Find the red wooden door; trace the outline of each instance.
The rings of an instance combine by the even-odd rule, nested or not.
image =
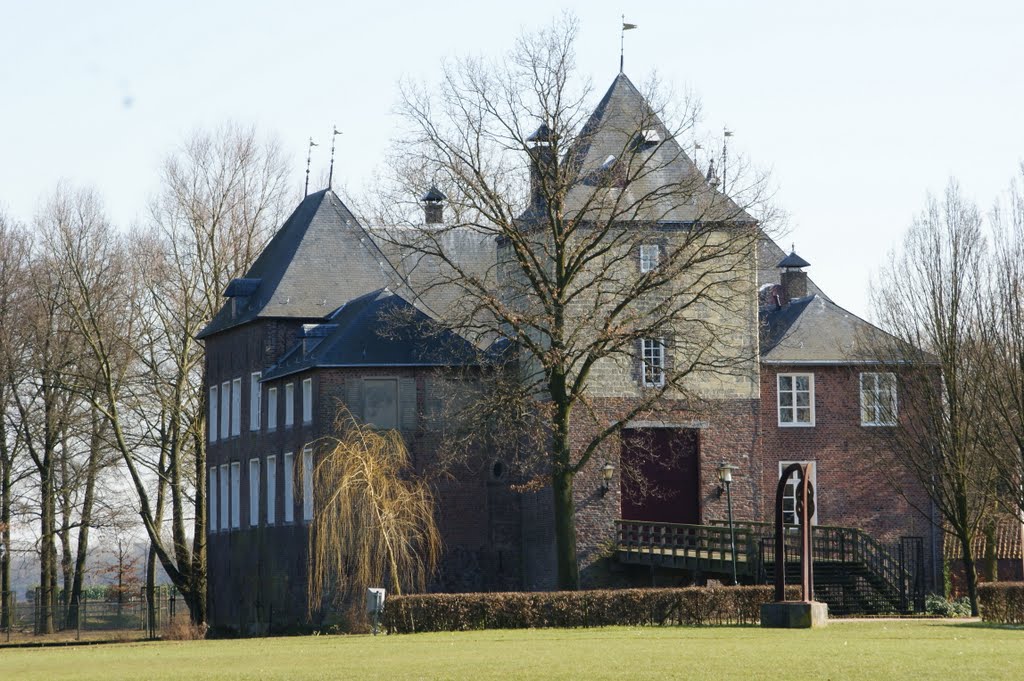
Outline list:
[[[625,429],[622,434],[621,459],[621,518],[629,520],[696,524],[700,523],[699,477],[699,431],[692,429],[650,428],[650,429]]]

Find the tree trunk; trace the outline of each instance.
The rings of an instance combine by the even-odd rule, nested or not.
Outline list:
[[[13,477],[11,469],[11,463],[6,450],[6,429],[0,426],[0,455],[0,628],[5,629],[10,626],[11,613],[9,612],[10,602],[10,534],[11,506],[11,488]]]
[[[577,590],[579,586],[579,574],[576,545],[575,509],[573,495],[573,475],[570,471],[558,470],[553,473],[552,477],[554,500],[554,511],[558,585],[559,590]]]
[[[978,605],[977,586],[977,577],[974,557],[970,539],[972,539],[964,533],[960,533],[959,539],[961,544],[962,556],[969,599],[971,606],[971,612],[972,616],[977,617],[979,613]]]
[[[39,472],[41,477],[40,484],[41,505],[40,528],[40,586],[37,605],[40,615],[38,622],[39,633],[47,634],[54,633],[54,612],[56,605],[56,550],[54,541],[55,527],[55,501],[53,491],[52,466],[45,461]]]
[[[157,628],[156,609],[156,552],[151,541],[147,557],[146,568],[146,582],[145,586],[147,602],[147,613],[148,631],[150,636],[154,636]]]
[[[73,580],[70,592],[67,592],[67,629],[77,628],[79,623],[79,609],[87,561],[87,554],[89,542],[89,533],[94,503],[96,481],[100,464],[102,445],[99,430],[100,424],[98,416],[94,409],[93,416],[89,458],[87,466],[85,491],[82,505]]]

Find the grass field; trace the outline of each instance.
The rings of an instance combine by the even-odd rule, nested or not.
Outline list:
[[[0,650],[0,679],[24,681],[66,679],[283,679],[620,679],[865,679],[891,681],[906,679],[1024,679],[1024,630],[930,621],[836,622],[821,630],[788,631],[741,627],[673,628],[629,628],[492,631],[394,636],[328,636],[188,642],[160,642],[60,648]]]

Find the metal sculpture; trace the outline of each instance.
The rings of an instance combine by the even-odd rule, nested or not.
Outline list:
[[[810,480],[813,462],[804,466],[798,463],[793,463],[784,470],[780,478],[777,488],[775,510],[775,602],[785,602],[785,582],[786,566],[783,500],[785,487],[794,473],[799,474],[799,484],[796,493],[796,514],[801,533],[800,555],[802,580],[801,589],[801,601],[808,602],[813,601],[813,555],[811,539],[811,520],[814,515],[814,490]]]

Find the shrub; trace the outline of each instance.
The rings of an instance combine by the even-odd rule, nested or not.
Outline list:
[[[982,619],[987,622],[1007,624],[1024,624],[1024,582],[997,582],[978,584],[979,605]]]
[[[207,637],[207,624],[194,624],[186,617],[173,618],[172,622],[161,632],[163,640],[173,640],[182,641],[201,640]]]
[[[570,592],[534,592],[435,594],[393,596],[387,600],[381,624],[388,633],[404,633],[482,629],[563,627],[567,628],[603,626],[757,624],[760,617],[760,604],[772,601],[773,589],[769,586],[736,587],[597,590]],[[790,598],[798,598],[798,588],[791,587],[786,594]]]
[[[927,614],[943,617],[971,617],[971,607],[969,598],[965,597],[960,599],[949,599],[937,594],[927,594],[925,601],[925,610]]]

